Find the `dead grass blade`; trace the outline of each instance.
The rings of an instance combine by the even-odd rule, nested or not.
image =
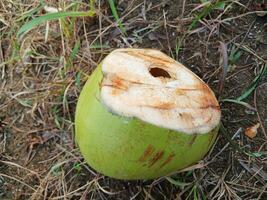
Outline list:
[[[5,161],[0,160],[0,162],[1,162],[7,165],[13,166],[19,168],[20,168],[31,173],[35,175],[39,178],[39,174],[36,172],[27,168],[13,162]]]
[[[226,44],[220,41],[219,44],[220,42],[220,46],[219,50],[220,48],[221,58],[221,67],[222,71],[219,81],[219,94],[221,94],[224,88],[224,86],[228,70],[229,66],[228,68],[228,61],[227,46]]]
[[[255,164],[254,163],[251,167],[250,165],[245,163],[244,161],[240,160],[239,161],[240,165],[250,173],[254,176],[252,177],[250,178],[253,178],[255,176],[258,176],[262,178],[264,180],[259,180],[264,183],[265,182],[267,181],[267,174],[264,170],[262,165],[262,167],[260,167]]]
[[[8,178],[13,180],[17,182],[22,184],[23,185],[27,187],[35,192],[36,192],[36,189],[29,185],[23,181],[11,176],[1,173],[0,172],[0,176]]]

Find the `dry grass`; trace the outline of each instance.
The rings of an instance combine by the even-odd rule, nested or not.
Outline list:
[[[266,74],[261,75],[252,88],[253,79],[267,66],[266,37],[267,33],[266,16],[256,16],[265,14],[263,1],[216,1],[211,4],[199,1],[174,1],[127,0],[113,1],[121,23],[117,24],[111,10],[107,1],[95,1],[94,6],[95,15],[84,17],[67,17],[45,22],[33,28],[26,33],[17,37],[17,33],[22,26],[33,19],[59,9],[69,12],[86,11],[92,9],[87,1],[46,1],[42,3],[36,0],[18,1],[0,0],[0,199],[157,199],[262,199],[266,198],[266,156],[267,100],[266,96],[267,84]],[[146,181],[119,181],[102,176],[93,170],[84,162],[74,142],[74,115],[77,98],[84,83],[92,71],[105,55],[114,49],[122,47],[146,47],[160,49],[186,65],[212,87],[220,101],[223,114],[222,122],[225,128],[221,132],[214,146],[204,160],[183,172],[177,173],[168,178],[164,177],[156,180]],[[261,125],[255,138],[251,139],[244,135],[244,129],[257,123]],[[249,94],[244,100],[236,99],[243,93]],[[229,98],[233,101],[223,101]]]

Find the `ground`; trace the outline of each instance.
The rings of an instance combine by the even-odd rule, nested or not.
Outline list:
[[[111,1],[56,1],[52,0],[46,1],[29,0],[25,1],[16,1],[2,0],[0,4],[0,199],[157,199],[267,199],[266,184],[267,176],[266,172],[267,86],[267,28],[266,1],[234,0],[209,1],[203,0],[156,1],[148,0],[115,1],[114,8]],[[83,159],[75,143],[74,120],[75,106],[80,92],[89,75],[101,60],[112,50],[123,47],[156,48],[182,63],[205,81],[212,89],[218,98],[222,112],[222,123],[218,138],[210,151],[202,161],[183,172],[176,173],[172,176],[146,181],[120,181],[99,174],[88,166]],[[67,17],[40,21],[34,26],[30,27],[28,23],[32,20],[52,12],[57,12],[59,8],[67,12]],[[73,12],[91,10],[90,16],[74,16]],[[248,137],[248,128],[258,124],[258,130]]]

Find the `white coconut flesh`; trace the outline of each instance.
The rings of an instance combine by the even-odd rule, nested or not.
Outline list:
[[[148,49],[120,49],[112,52],[103,60],[102,65],[103,81],[102,79],[100,96],[102,103],[112,112],[119,115],[127,117],[135,117],[143,121],[162,127],[173,130],[190,134],[207,133],[216,127],[219,123],[221,114],[219,106],[215,96],[208,86],[198,77],[192,72],[180,63],[172,59],[160,51]]]

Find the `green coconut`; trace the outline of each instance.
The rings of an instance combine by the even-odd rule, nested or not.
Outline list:
[[[148,49],[119,49],[110,53],[95,70],[90,77],[82,90],[77,104],[75,120],[76,140],[83,156],[89,165],[102,174],[119,179],[150,179],[164,176],[187,167],[197,162],[203,158],[214,142],[218,132],[221,113],[217,100],[210,88],[192,72],[180,63],[176,61],[159,51]]]

